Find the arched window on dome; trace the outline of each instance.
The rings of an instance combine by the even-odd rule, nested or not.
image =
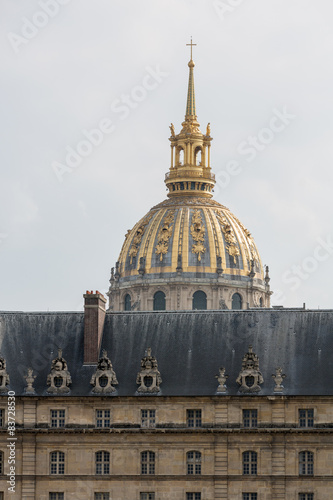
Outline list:
[[[153,310],[156,311],[166,310],[166,298],[165,293],[161,291],[157,291],[154,295],[153,300]]]
[[[239,293],[234,293],[232,297],[232,308],[233,310],[242,309],[242,298]]]
[[[263,305],[263,299],[264,298],[260,297],[259,301],[259,305],[262,309]]]
[[[200,290],[198,290],[193,294],[192,301],[192,309],[195,310],[206,310],[207,308],[207,297],[206,293]]]
[[[202,150],[200,146],[198,146],[195,150],[194,154],[195,158],[195,165],[197,166],[201,165],[202,159]]]
[[[128,294],[126,294],[124,300],[124,310],[127,311],[131,311],[131,296]]]
[[[176,149],[175,165],[178,166],[183,165],[184,163],[184,151],[182,147],[180,146],[179,145]]]

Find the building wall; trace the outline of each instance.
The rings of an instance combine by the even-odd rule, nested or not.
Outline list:
[[[6,475],[0,476],[0,491],[5,492],[4,498],[49,500],[49,492],[65,492],[65,500],[82,498],[93,499],[95,492],[109,492],[112,500],[138,500],[141,492],[155,492],[155,500],[173,499],[186,500],[186,492],[201,492],[201,500],[242,500],[242,492],[257,492],[258,500],[297,499],[300,492],[313,492],[315,499],[328,500],[333,498],[333,418],[332,397],[243,396],[191,397],[186,398],[146,396],[142,397],[88,397],[84,398],[62,397],[33,397],[17,398],[16,493],[7,493]],[[314,453],[314,476],[299,476],[299,453],[304,450]],[[200,475],[187,475],[186,454],[193,449],[202,453],[202,469]],[[95,475],[95,453],[102,450],[110,452],[110,475]],[[65,453],[65,473],[61,475],[50,475],[50,453],[56,449]],[[155,475],[141,475],[140,453],[147,450],[155,452]],[[242,453],[249,450],[257,452],[257,475],[243,475]],[[202,426],[197,428],[187,428],[186,417],[188,409],[202,409]],[[111,428],[96,428],[96,409],[111,409]],[[141,409],[156,409],[156,427],[152,428],[141,428]],[[298,410],[303,409],[314,409],[314,427],[300,428]],[[258,426],[248,429],[243,426],[243,409],[256,409],[258,413]],[[65,427],[51,429],[50,411],[55,409],[65,410]],[[8,436],[4,425],[0,435],[0,447],[4,454],[4,473],[8,471]],[[0,405],[5,410],[6,398],[2,397]]]

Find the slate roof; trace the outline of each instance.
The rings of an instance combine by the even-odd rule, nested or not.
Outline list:
[[[107,313],[105,322],[101,349],[106,349],[111,360],[119,383],[116,396],[136,396],[136,376],[147,347],[151,347],[153,355],[157,358],[158,366],[162,379],[161,396],[186,396],[215,395],[218,383],[216,377],[219,367],[224,366],[228,375],[226,395],[240,395],[236,379],[241,369],[242,358],[251,343],[255,353],[259,356],[260,370],[264,379],[260,395],[274,395],[274,381],[271,375],[279,365],[287,376],[283,382],[285,395],[333,395],[333,310],[265,310],[254,309],[241,311],[134,312]],[[37,395],[46,395],[46,381],[52,361],[57,355],[57,348],[62,347],[72,379],[70,396],[92,396],[90,380],[96,366],[83,366],[84,313],[72,312],[39,313],[5,312],[0,314],[0,353],[6,359],[11,389],[19,395],[24,393],[25,381],[23,377],[29,367],[33,368],[36,379],[34,385]]]

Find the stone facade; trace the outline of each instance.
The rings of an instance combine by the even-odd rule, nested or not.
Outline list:
[[[16,494],[7,492],[6,475],[0,479],[0,489],[7,498],[29,500],[48,500],[51,492],[64,493],[64,500],[94,499],[94,494],[100,492],[108,493],[111,500],[140,500],[141,492],[154,492],[156,500],[186,500],[186,493],[193,492],[201,493],[201,500],[240,500],[243,493],[257,493],[258,500],[299,499],[299,493],[314,493],[314,499],[330,500],[333,496],[332,458],[333,454],[333,409],[331,397],[288,397],[279,395],[266,397],[250,396],[232,397],[224,396],[181,398],[146,396],[122,398],[92,397],[87,398],[57,397],[48,398],[30,397],[17,397]],[[64,453],[64,474],[50,474],[50,454],[56,450]],[[101,451],[110,453],[107,472],[96,475],[96,454]],[[150,451],[155,454],[153,473],[143,474],[141,452]],[[256,452],[256,473],[244,473],[244,452]],[[304,451],[313,453],[313,469],[300,474],[300,454]],[[198,451],[200,455],[198,474],[189,474],[187,452]],[[7,435],[4,427],[0,434],[0,446],[6,463],[8,458]],[[110,415],[105,427],[98,427],[97,411],[108,410]],[[201,411],[201,421],[191,421],[196,427],[190,427],[188,410]],[[300,410],[313,410],[313,421],[300,420]],[[142,420],[142,410],[156,411],[153,422]],[[53,410],[64,410],[64,421],[59,425],[59,418],[52,419]],[[257,411],[256,422],[246,421],[248,410]],[[4,410],[8,401],[2,395],[0,405]]]

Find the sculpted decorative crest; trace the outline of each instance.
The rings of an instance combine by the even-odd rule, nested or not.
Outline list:
[[[152,356],[151,349],[152,348],[148,348],[146,356],[142,358],[141,363],[141,369],[137,376],[136,382],[139,386],[137,391],[141,393],[156,393],[160,392],[160,385],[162,381],[158,367],[156,358]]]
[[[118,385],[118,383],[115,372],[114,372],[111,361],[107,356],[107,351],[103,349],[102,353],[102,357],[99,359],[96,372],[92,376],[90,384],[94,386],[92,392],[95,393],[111,393],[116,391],[114,385]]]
[[[49,386],[47,390],[48,393],[57,393],[62,394],[71,392],[69,386],[72,382],[70,374],[68,370],[67,362],[62,356],[62,349],[58,349],[58,356],[52,360],[51,370],[47,378],[47,385]]]
[[[252,346],[249,346],[249,350],[244,356],[242,362],[242,368],[236,381],[240,386],[239,392],[259,392],[261,389],[260,385],[264,382],[261,372],[259,370],[259,359],[257,355],[253,353]]]

